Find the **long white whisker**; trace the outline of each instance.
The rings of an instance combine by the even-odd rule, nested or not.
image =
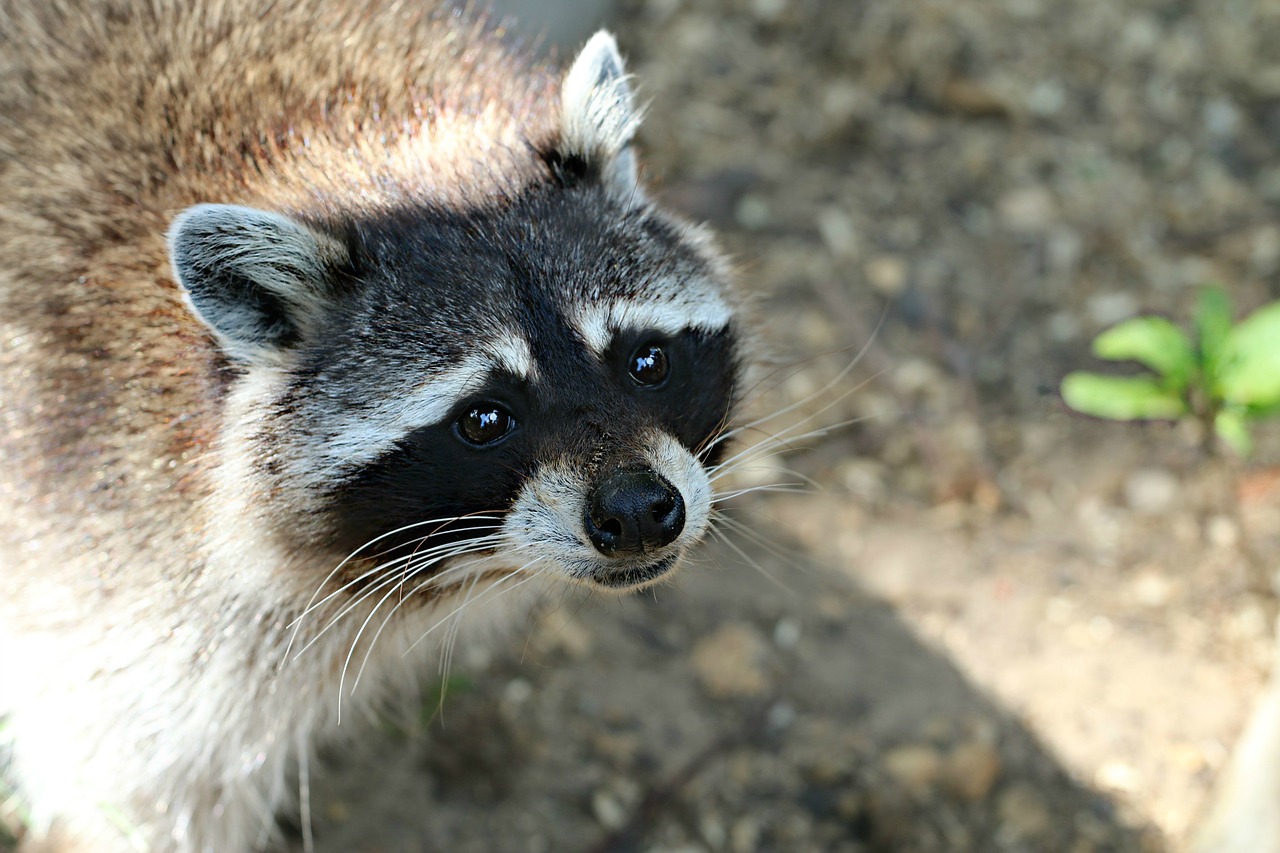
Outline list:
[[[726,431],[704,447],[703,452],[742,432],[762,425],[796,410],[839,386],[857,366],[875,339],[874,333],[848,364],[823,386],[791,404],[747,423]],[[843,392],[833,401],[821,410],[808,416],[805,420],[809,420],[863,387],[880,374],[876,373],[853,388]]]
[[[740,536],[752,542],[766,551],[771,555],[786,564],[793,567],[797,565],[793,554],[786,553],[775,543],[749,525],[727,516],[722,512],[718,512],[715,517],[718,523],[730,529]]]
[[[468,567],[483,562],[483,559],[467,561],[451,567],[445,571],[427,578],[420,584],[410,590],[408,594],[403,594],[404,587],[424,566],[416,567],[412,570],[403,573],[396,587],[392,592],[402,592],[402,597],[383,620],[371,639],[351,689],[352,695],[357,687],[379,637],[395,614],[415,592],[433,587],[450,574],[463,574]],[[482,575],[477,574],[472,582],[472,588]],[[484,548],[475,548],[471,552],[485,550]]]
[[[803,483],[797,484],[760,484],[769,486],[778,485],[806,486],[810,489],[820,492],[825,491],[825,487],[813,478],[795,469],[777,464],[768,460],[777,456],[774,452],[777,445],[758,446],[759,453],[739,461],[731,468],[721,471],[709,478],[713,484],[718,480],[742,472],[757,470],[754,466],[760,463],[768,463],[765,470],[782,475],[799,478]]]
[[[460,543],[453,541],[434,546],[426,550],[416,549],[410,553],[396,558],[386,563],[376,564],[368,570],[330,593],[318,601],[314,601],[296,617],[289,625],[296,628],[297,624],[313,610],[318,608],[351,586],[372,576],[381,573],[391,566],[402,565],[419,557],[426,557]],[[450,534],[492,529],[490,525],[450,529]],[[407,547],[411,544],[419,544],[428,540],[430,534],[400,546]],[[472,538],[464,541],[470,543],[490,538],[490,536]],[[327,580],[332,577],[332,572]]]
[[[410,554],[383,565],[379,566],[361,576],[358,580],[375,575],[385,575],[385,577],[363,590],[352,600],[346,603],[338,613],[331,617],[328,623],[294,655],[295,660],[309,648],[331,627],[373,594],[387,585],[397,581],[395,569],[402,565],[408,566],[423,554]],[[418,569],[457,555],[485,549],[498,543],[487,538],[472,540],[460,543],[451,543],[447,548],[443,546],[436,549],[437,553],[428,555],[419,560]],[[342,588],[347,589],[357,581],[353,581]]]
[[[469,600],[476,584],[474,580],[463,602],[454,612],[444,617],[432,626],[431,630],[448,621],[450,625],[449,634],[443,648],[440,668],[442,689],[440,695],[441,708],[444,701],[461,622],[468,608],[478,605],[486,596],[491,595],[493,601],[512,592],[522,585],[543,575],[546,570],[541,568],[514,584],[506,587],[505,583],[523,572],[544,558],[538,557],[496,581],[482,592],[474,601]]]
[[[426,565],[442,560],[457,553],[460,548],[467,549],[481,543],[498,544],[498,534],[489,534],[485,536],[440,543],[425,549],[417,548],[388,562],[372,566],[370,570],[354,579],[350,580],[312,606],[313,610],[354,585],[375,575],[383,574],[399,566]],[[490,528],[466,528],[466,530],[485,530]],[[307,615],[307,611],[303,611],[298,619]],[[425,538],[418,541],[424,542]]]
[[[794,592],[775,577],[744,551],[722,530],[712,527],[711,531],[720,541],[734,551],[741,559],[782,590],[792,593]]]
[[[462,555],[487,550],[500,543],[500,537],[495,535],[437,547],[435,554],[424,552],[404,556],[388,564],[377,567],[375,571],[365,575],[386,573],[386,577],[364,590],[331,618],[327,624],[294,655],[294,661],[304,653],[338,622],[370,597],[389,584],[402,583],[428,566]],[[459,571],[461,567],[451,567],[432,577],[437,580]],[[416,560],[420,560],[409,572],[400,573],[394,571],[401,565],[409,566]]]
[[[766,458],[779,448],[787,448],[794,449],[797,442],[825,436],[833,431],[865,420],[868,416],[862,416],[812,430],[796,435],[789,435],[787,430],[766,437],[742,450],[708,470],[709,479],[713,482],[762,459]],[[792,471],[786,472],[796,476],[804,476]],[[802,424],[796,424],[792,428],[797,428]]]
[[[503,584],[507,580],[525,572],[531,566],[544,559],[543,557],[537,557],[527,563],[495,581],[490,587],[481,593],[481,598],[477,602],[483,599],[484,595]],[[461,609],[461,605],[438,620],[422,634],[404,651],[406,655],[421,642]],[[545,570],[540,570],[530,574],[514,585],[505,589],[509,591],[514,589],[543,574]],[[410,595],[417,591],[416,587]]]
[[[718,493],[713,497],[716,502],[728,501],[748,494],[762,492],[789,494],[811,494],[811,490],[805,487],[803,483],[781,483],[779,484],[769,484],[746,487],[723,493]]]
[[[342,700],[344,693],[343,689],[350,661],[355,652],[364,631],[380,607],[397,591],[399,584],[393,584],[390,589],[375,605],[360,625],[351,642],[341,670],[338,689],[337,722],[341,723]]]
[[[804,427],[806,422],[813,418],[806,418],[777,432],[767,434],[758,441],[748,445],[733,455],[711,467],[710,472],[715,473],[731,467],[743,457],[755,453],[763,453],[763,448],[773,449],[792,442],[805,440],[809,438],[824,436],[833,430],[848,424],[856,422],[862,418],[852,419],[846,423],[841,423],[819,427],[803,433],[794,432]]]
[[[457,516],[426,520],[403,526],[373,538],[368,541],[342,559],[337,566],[327,574],[317,586],[315,591],[304,607],[304,613],[309,609],[322,589],[353,559],[366,549],[380,541],[400,533],[429,524],[446,524],[466,518],[474,520],[501,521],[501,517],[482,516]],[[281,659],[282,664],[286,661],[300,626],[297,619],[292,624],[293,629],[284,654]]]
[[[378,611],[385,602],[399,591],[405,582],[404,578],[393,578],[394,582],[390,590],[382,597],[365,618],[356,632],[344,662],[339,679],[338,722],[341,723],[341,703],[346,677],[352,657],[355,653],[362,635]],[[349,695],[354,695],[358,682],[371,655],[378,636],[389,620],[384,620],[371,640],[353,684]],[[392,614],[405,603],[406,598],[396,603],[391,612]],[[430,583],[430,579],[413,591],[424,588]],[[419,567],[408,578],[421,571]]]
[[[314,853],[314,840],[311,810],[311,795],[309,765],[310,757],[308,744],[301,728],[295,733],[295,746],[298,756],[299,805],[303,853]]]
[[[769,433],[769,437],[774,438],[780,437],[800,428],[830,411],[853,394],[857,393],[876,377],[872,376],[843,392],[832,400],[827,402],[822,408],[812,412],[784,429],[779,430],[775,433]],[[776,412],[767,419],[762,419],[727,430],[716,438],[716,444],[756,428],[766,420],[772,420],[775,416],[783,414],[813,400],[817,392]],[[812,431],[822,436],[823,435],[864,419],[868,416],[864,415],[859,418],[854,418],[834,424],[829,424]],[[724,462],[716,466],[723,466]]]
[[[371,578],[382,574],[391,569],[412,561],[413,553],[406,554],[384,563],[374,563],[365,571],[335,589],[323,598],[312,603],[305,609],[290,623],[290,627],[295,627],[313,612],[323,607],[334,598],[354,587]]]
[[[834,387],[856,366],[856,359],[823,387],[792,404],[763,417],[742,425],[724,431],[699,451],[703,453],[720,443],[734,438],[746,432],[809,403]],[[844,391],[818,410],[807,415],[794,424],[774,434],[773,437],[779,437],[799,428],[825,413],[845,399],[863,388],[877,377],[878,373],[870,376],[853,387]],[[826,426],[815,432],[821,435],[851,423],[856,423],[859,419],[852,419],[846,423]],[[865,351],[865,347],[859,354],[859,359]],[[723,467],[726,463],[722,462],[717,467]]]
[[[296,660],[304,654],[327,633],[350,613],[358,608],[370,598],[386,587],[396,582],[396,575],[394,570],[396,563],[389,566],[379,566],[376,574],[386,574],[377,581],[363,588],[334,614],[329,619],[294,655],[292,659]]]
[[[876,341],[889,315],[889,309],[887,303],[882,309],[874,327],[869,331],[864,342],[859,348],[847,365],[832,381],[809,397],[824,393],[842,381],[868,354],[872,346]],[[764,385],[765,380],[779,373],[784,368],[779,368],[757,382],[755,387],[760,387]],[[760,399],[773,388],[778,387],[783,380],[779,380],[770,388],[760,391],[755,399]],[[800,365],[807,362],[801,362],[793,365],[797,370],[790,375],[794,376],[799,373]],[[826,354],[844,351],[850,349],[846,347]]]
[[[468,587],[462,603],[458,609],[457,613],[451,621],[450,627],[446,634],[441,652],[440,673],[443,683],[447,684],[454,646],[463,616],[468,608],[471,598],[482,575],[476,574]]]
[[[398,561],[402,560],[406,557],[411,558],[422,551],[416,547],[422,543],[428,541],[433,535],[437,535],[437,530],[433,532],[400,544],[392,551],[408,548],[412,546],[416,549],[410,554],[395,559]],[[457,528],[450,528],[447,532],[451,534],[492,529],[492,525],[477,525],[477,526]],[[320,589],[331,579],[336,571],[340,569],[354,557],[354,551],[353,554],[348,556],[334,571],[329,573],[321,584],[317,586],[316,594],[318,594]],[[376,564],[375,567],[360,577],[366,577],[370,574],[375,573],[389,563]],[[314,594],[312,600],[309,604],[314,605],[321,605],[335,594],[331,593],[319,602],[314,601]],[[300,619],[307,614],[309,608],[303,611],[290,625],[293,626]],[[402,531],[418,525],[409,525],[400,529]],[[435,547],[447,547],[449,543],[444,543],[444,546],[432,546]],[[391,552],[385,552],[376,556],[382,556],[387,553]],[[368,543],[361,547],[367,547]],[[434,521],[426,523],[436,523]],[[469,517],[468,520],[474,520]]]

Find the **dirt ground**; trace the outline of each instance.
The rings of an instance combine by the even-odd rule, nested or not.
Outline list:
[[[1267,466],[1280,461],[1273,427],[1245,471],[1205,459],[1193,429],[1103,424],[1068,414],[1055,391],[1066,370],[1095,367],[1087,346],[1098,330],[1137,312],[1184,317],[1198,283],[1222,281],[1244,307],[1280,297],[1280,6],[1262,1],[1052,1],[634,0],[616,25],[650,107],[642,139],[650,174],[670,203],[719,229],[768,323],[773,372],[760,386],[759,415],[799,402],[799,411],[759,427],[765,446],[741,484],[805,483],[804,493],[753,493],[729,503],[723,542],[652,597],[560,601],[494,660],[460,668],[438,717],[378,744],[376,783],[340,761],[314,795],[317,849],[325,850],[1049,850],[1181,850],[1266,672],[1269,634],[1266,602],[1249,593],[1240,539],[1274,561],[1280,491]],[[768,447],[772,432],[823,427],[828,432]],[[1244,522],[1230,510],[1235,483],[1243,484]]]
[[[889,3],[837,0],[631,0],[615,24],[650,106],[642,139],[650,175],[670,203],[719,230],[765,320],[772,371],[760,385],[757,414],[799,406],[756,430],[763,445],[740,484],[804,483],[803,493],[758,492],[729,502],[724,538],[671,586],[631,600],[592,598],[557,602],[510,647],[453,679],[441,715],[389,737],[372,759],[377,785],[342,758],[314,793],[317,850],[565,851],[1182,850],[1270,663],[1268,603],[1249,593],[1240,540],[1271,557],[1280,506],[1274,426],[1246,467],[1206,460],[1194,428],[1108,425],[1068,414],[1055,391],[1065,371],[1094,367],[1087,344],[1104,327],[1141,311],[1184,318],[1198,284],[1221,281],[1245,309],[1280,296],[1280,7],[1264,2],[979,0]],[[1233,488],[1243,500],[1244,519],[1230,511]]]
[[[1247,467],[1207,461],[1194,429],[1104,424],[1067,413],[1055,390],[1067,370],[1096,367],[1087,346],[1098,330],[1141,311],[1185,318],[1198,284],[1221,281],[1244,309],[1280,296],[1280,4],[1259,0],[625,0],[613,24],[650,107],[641,139],[648,176],[669,203],[719,231],[765,321],[769,371],[753,404],[757,416],[797,406],[754,431],[762,446],[736,478],[741,486],[800,483],[803,491],[759,491],[727,502],[722,536],[671,585],[629,599],[566,596],[494,649],[461,649],[442,701],[363,740],[359,754],[328,755],[311,786],[316,851],[654,851],[1181,851],[1269,667],[1268,603],[1248,592],[1241,537],[1271,557],[1280,523],[1280,437],[1271,426]],[[1238,484],[1245,520],[1228,510]]]
[[[767,321],[774,372],[762,385],[761,414],[799,401],[797,415],[762,425],[758,433],[828,427],[827,434],[779,444],[740,474],[742,484],[806,483],[804,493],[755,493],[730,503],[725,543],[653,596],[562,602],[489,665],[467,671],[424,734],[389,739],[373,762],[391,779],[371,800],[368,780],[339,773],[316,799],[316,839],[327,850],[1181,850],[1268,667],[1267,603],[1249,593],[1239,539],[1274,559],[1276,435],[1267,433],[1245,474],[1204,458],[1193,430],[1101,424],[1065,412],[1055,388],[1068,369],[1096,368],[1087,346],[1098,330],[1137,312],[1184,317],[1197,284],[1217,279],[1247,308],[1280,296],[1280,7],[1245,1],[1043,1],[655,0],[627,5],[617,28],[650,106],[642,139],[650,173],[669,202],[721,231]],[[1243,484],[1245,524],[1230,511],[1234,483]]]

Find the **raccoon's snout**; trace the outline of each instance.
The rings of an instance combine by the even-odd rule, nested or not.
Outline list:
[[[649,469],[622,469],[612,473],[599,484],[588,498],[584,521],[587,534],[595,548],[606,556],[638,555],[655,551],[675,541],[684,528],[686,515],[684,501],[678,490],[663,478]]]

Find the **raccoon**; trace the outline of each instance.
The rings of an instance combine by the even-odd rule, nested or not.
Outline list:
[[[13,782],[31,810],[27,842],[59,850],[240,851],[267,844],[276,811],[290,807],[291,773],[343,718],[412,683],[457,620],[508,624],[549,583],[628,591],[665,579],[706,532],[751,348],[741,301],[707,232],[657,208],[640,183],[633,142],[641,115],[613,37],[595,34],[563,74],[511,48],[500,27],[447,7],[387,0],[0,0],[0,712]]]

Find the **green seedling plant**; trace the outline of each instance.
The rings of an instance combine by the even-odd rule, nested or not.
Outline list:
[[[1138,376],[1112,376],[1086,372],[1071,373],[1062,380],[1061,393],[1066,405],[1082,413],[1112,420],[1200,420],[1207,460],[1224,473],[1236,473],[1251,450],[1250,426],[1257,421],[1280,413],[1280,302],[1269,303],[1234,325],[1231,301],[1221,288],[1209,287],[1199,293],[1190,335],[1169,320],[1154,316],[1135,317],[1105,331],[1093,340],[1093,354],[1105,360],[1138,362],[1149,371]],[[1277,657],[1272,687],[1259,701],[1219,780],[1209,816],[1197,833],[1197,850],[1259,850],[1275,825],[1263,823],[1263,817],[1274,812],[1280,772],[1280,661]],[[1272,554],[1262,554],[1251,542],[1237,487],[1230,482],[1218,507],[1232,516],[1240,535],[1236,545],[1248,571],[1249,587],[1272,618],[1280,607],[1280,583]],[[1224,444],[1236,451],[1236,458],[1215,452]]]
[[[1214,435],[1244,458],[1251,451],[1251,425],[1258,420],[1280,414],[1280,302],[1269,303],[1234,325],[1231,301],[1222,287],[1206,287],[1198,296],[1191,335],[1169,320],[1158,316],[1143,316],[1124,321],[1095,337],[1091,350],[1099,358],[1111,361],[1134,361],[1148,369],[1137,376],[1114,376],[1081,371],[1068,374],[1061,383],[1062,398],[1070,408],[1088,415],[1116,421],[1178,420],[1195,419],[1203,423],[1206,446],[1212,452]]]
[[[1280,302],[1269,303],[1234,325],[1231,301],[1220,287],[1207,287],[1198,294],[1190,334],[1163,317],[1143,316],[1124,321],[1095,337],[1092,352],[1103,360],[1137,362],[1147,369],[1141,375],[1117,376],[1075,371],[1062,379],[1061,396],[1070,408],[1090,416],[1119,421],[1200,421],[1207,461],[1229,478],[1216,509],[1230,513],[1239,533],[1237,546],[1248,573],[1249,586],[1271,618],[1280,610],[1280,584],[1273,553],[1262,554],[1251,542],[1236,484],[1230,481],[1251,451],[1251,426],[1261,419],[1280,414]],[[1280,783],[1280,660],[1275,659],[1272,688],[1262,695],[1216,786],[1214,802],[1194,841],[1197,850],[1255,850],[1274,837],[1275,824],[1265,821],[1276,809],[1275,795]],[[1216,453],[1224,445],[1235,450],[1236,456]]]

